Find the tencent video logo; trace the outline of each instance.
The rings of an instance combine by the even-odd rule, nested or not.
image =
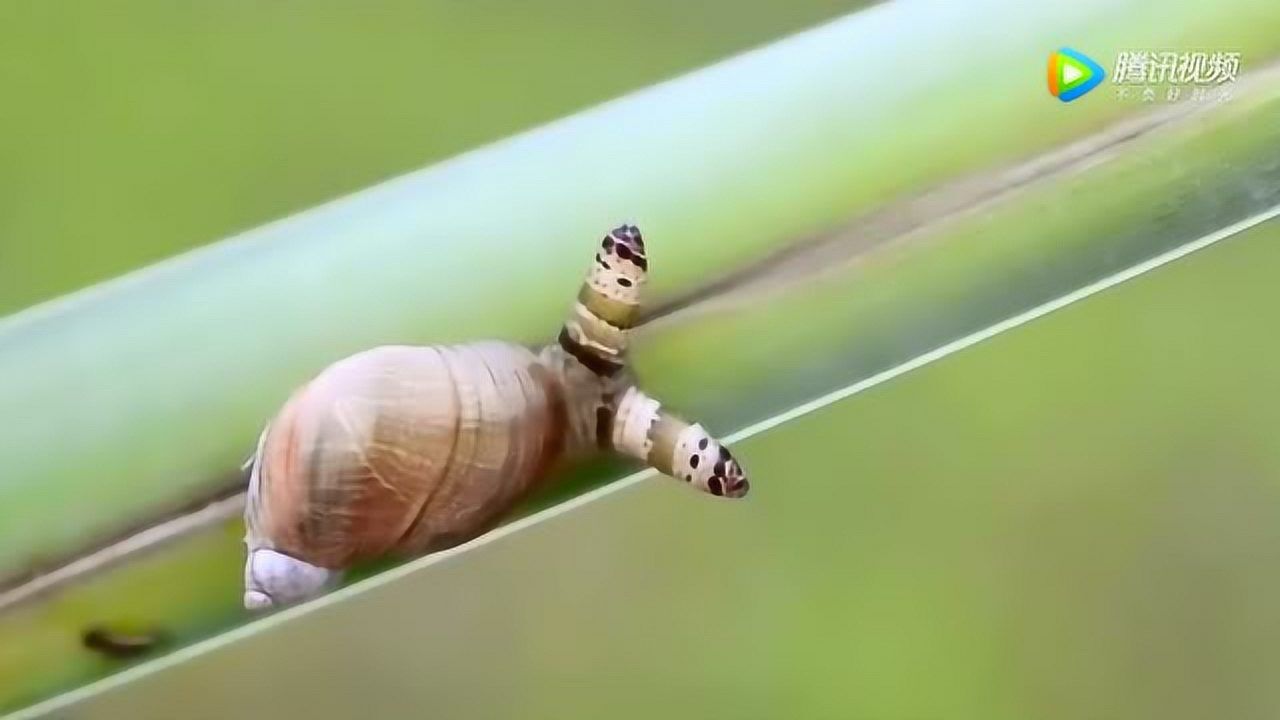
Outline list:
[[[1065,103],[1071,102],[1087,94],[1101,84],[1106,74],[1102,66],[1084,54],[1068,48],[1063,48],[1050,54],[1048,68],[1048,85],[1050,94]]]

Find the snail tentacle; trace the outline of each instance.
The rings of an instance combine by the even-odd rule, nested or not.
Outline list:
[[[627,363],[625,357],[631,329],[638,319],[643,289],[648,279],[648,262],[642,235],[636,226],[623,224],[610,232],[602,241],[594,256],[593,263],[557,339],[558,344],[569,354],[597,375],[610,378],[621,372]]]
[[[660,403],[634,387],[630,387],[622,397],[612,423],[612,445],[619,453],[645,461],[649,466],[668,476],[687,482],[698,489],[716,496],[740,498],[748,493],[750,484],[742,469],[727,447],[699,424],[693,424],[663,409]]]

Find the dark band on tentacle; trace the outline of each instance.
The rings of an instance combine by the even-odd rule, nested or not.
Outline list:
[[[623,303],[604,296],[590,286],[584,284],[579,293],[578,300],[586,309],[603,321],[621,330],[626,330],[632,328],[637,315],[636,306]]]
[[[602,449],[610,449],[612,445],[612,438],[614,415],[616,411],[614,404],[614,395],[606,392],[601,398],[601,405],[596,408],[596,445]]]
[[[677,473],[673,461],[678,435],[688,424],[664,412],[658,415],[649,432],[652,445],[646,458],[646,462],[656,469],[665,474],[675,477]],[[678,477],[683,480],[683,476]]]
[[[558,338],[559,345],[579,362],[593,373],[605,377],[612,377],[622,370],[625,365],[607,359],[589,350],[571,337],[567,328],[562,328]]]

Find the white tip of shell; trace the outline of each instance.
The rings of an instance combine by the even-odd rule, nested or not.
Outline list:
[[[244,594],[244,605],[246,609],[255,611],[270,608],[273,604],[269,596],[262,592],[258,591],[249,591]]]
[[[335,584],[340,577],[340,573],[316,566],[270,549],[261,548],[251,551],[246,562],[244,605],[247,609],[255,610],[296,603],[318,596]]]

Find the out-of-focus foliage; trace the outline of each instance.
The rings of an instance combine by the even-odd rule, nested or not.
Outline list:
[[[18,0],[0,6],[0,314],[321,202],[863,6],[866,0],[700,0],[539,0],[375,0],[367,2],[260,2],[249,0],[187,3],[150,0],[45,2]],[[600,172],[618,171],[603,161]]]

